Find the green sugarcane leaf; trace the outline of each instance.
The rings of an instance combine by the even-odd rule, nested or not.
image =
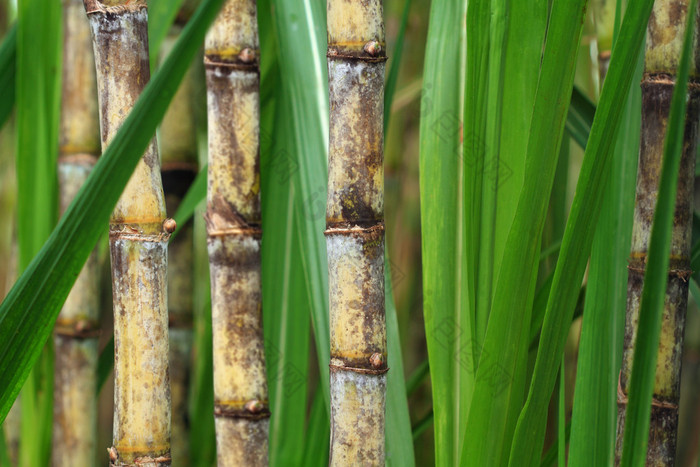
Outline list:
[[[100,353],[97,364],[97,378],[96,387],[97,393],[99,395],[105,383],[109,377],[114,367],[114,336],[112,335],[110,339]]]
[[[423,299],[425,324],[435,415],[435,449],[437,466],[452,466],[457,464],[466,408],[469,399],[472,374],[461,363],[469,364],[467,357],[461,362],[460,347],[470,341],[472,331],[469,318],[462,311],[464,296],[460,284],[463,272],[462,260],[454,253],[461,250],[463,241],[461,237],[462,199],[461,184],[462,164],[459,128],[462,117],[461,89],[465,78],[459,62],[465,50],[465,33],[463,19],[466,9],[466,1],[436,0],[431,6],[424,73],[420,129],[420,193]]]
[[[559,456],[559,447],[560,443],[559,436],[556,438],[552,443],[549,449],[543,454],[541,464],[540,462],[540,467],[552,467],[557,465],[557,461]],[[565,427],[565,443],[569,443],[570,440],[571,424],[570,420]]]
[[[403,363],[396,306],[394,302],[390,264],[387,253],[385,257],[385,301],[388,354],[388,366],[390,370],[387,375],[386,418],[385,424],[386,440],[386,462],[387,466],[406,467],[414,466],[415,462],[409,412]]]
[[[565,355],[562,354],[559,373],[558,390],[559,394],[558,398],[557,419],[557,423],[558,465],[562,466],[566,466],[566,388],[565,365]]]
[[[61,81],[61,6],[59,2],[46,3],[39,0],[19,0],[16,39],[16,155],[18,272],[22,272],[41,248],[53,229],[58,216],[57,193],[57,169],[60,93]],[[24,387],[21,402],[21,419],[19,461],[22,465],[46,465],[50,461],[53,393],[53,349],[49,344],[43,351],[36,367]]]
[[[411,430],[413,435],[413,439],[416,440],[434,423],[434,411],[431,409],[426,415],[412,426]]]
[[[7,33],[0,47],[0,129],[9,117],[14,106],[15,100],[16,51],[17,41],[17,25],[15,24]]]
[[[520,194],[514,218],[505,244],[501,272],[498,276],[483,347],[478,349],[480,354],[468,419],[461,452],[461,465],[498,466],[507,464],[514,429],[521,406],[526,382],[531,310],[534,296],[541,237],[551,192],[573,84],[575,62],[586,9],[586,0],[553,1],[536,96],[534,102],[526,154],[525,180],[537,182],[525,184]]]
[[[585,150],[590,132],[596,109],[594,105],[578,88],[574,87],[572,91],[571,102],[567,116],[566,127],[567,131],[580,147]]]
[[[285,149],[294,143],[293,123],[287,118],[289,101],[278,95],[278,106],[274,108],[274,115],[266,128],[265,121],[266,113],[273,109],[271,105],[263,109],[263,124],[261,131],[263,135],[273,135],[269,152],[261,154],[261,190],[264,240],[262,246],[263,313],[266,349],[266,360],[271,409],[269,456],[271,465],[301,465],[303,452],[298,448],[303,444],[306,414],[310,337],[309,297],[305,289],[302,256],[303,252],[295,226],[304,221],[294,208],[296,194],[293,185],[290,161]],[[275,86],[279,90],[279,79],[269,83],[262,82],[262,86]]]
[[[271,413],[269,436],[269,459],[271,465],[301,465],[303,453],[298,447],[303,445],[307,411],[310,332],[309,297],[305,289],[302,261],[303,250],[300,246],[296,225],[304,222],[295,209],[295,192],[292,178],[296,170],[287,148],[294,145],[294,133],[293,122],[287,118],[289,111],[289,100],[284,98],[280,82],[275,35],[269,1],[258,1],[261,48],[261,69],[270,71],[261,74],[261,187],[263,225],[262,268],[263,313],[267,371]]]
[[[160,47],[175,19],[180,8],[185,0],[149,0],[148,5],[148,24],[149,46],[149,54],[152,72],[158,65]]]
[[[519,418],[510,454],[510,465],[534,465],[539,463],[545,428],[547,408],[556,379],[557,372],[588,259],[605,190],[611,169],[613,146],[634,74],[653,0],[630,3],[621,27],[591,131],[569,218],[567,223],[548,301],[542,332],[537,358],[527,398]]]
[[[391,115],[391,106],[394,96],[400,68],[401,67],[404,42],[412,0],[405,0],[398,33],[396,39],[393,50],[389,54],[390,64],[389,71],[387,75],[384,94],[384,133],[386,133],[389,127],[389,123]]]
[[[24,270],[49,236],[57,219],[57,167],[59,112],[61,77],[60,4],[53,2],[48,8],[39,0],[21,0],[18,5],[17,44],[17,132],[16,165],[18,190],[17,205],[17,232],[19,252],[19,272]]]
[[[681,155],[683,150],[688,80],[693,48],[693,36],[695,25],[697,1],[691,0],[689,4],[683,46],[672,97],[665,140],[658,195],[650,237],[642,293],[629,389],[629,397],[625,417],[625,428],[620,466],[644,466],[646,461],[652,399],[656,375],[656,368],[670,259],[671,241]],[[629,4],[628,13],[633,8]]]
[[[488,114],[490,13],[490,0],[477,0],[467,3],[466,74],[463,79],[465,86],[463,116],[464,120],[462,134],[463,146],[461,155],[464,159],[461,168],[463,175],[462,182],[464,186],[462,194],[463,199],[462,214],[471,220],[465,223],[462,241],[465,254],[460,258],[462,270],[458,277],[461,281],[465,297],[460,299],[459,321],[466,330],[469,345],[459,342],[464,349],[464,358],[470,368],[475,369],[478,358],[473,348],[481,345],[487,322],[485,307],[491,301],[491,293],[489,289],[479,310],[480,298],[478,294],[479,280],[491,275],[491,269],[479,278],[479,265],[484,260],[480,251],[484,170],[477,170],[484,166],[485,150],[486,118]],[[459,432],[454,433],[459,441],[463,436],[472,391],[474,371],[465,374],[465,391],[459,414]],[[452,442],[452,448],[457,450],[460,442]],[[493,235],[489,235],[486,241],[492,244]],[[500,89],[501,79],[497,75],[497,84]],[[490,287],[490,281],[480,288]],[[493,227],[493,218],[488,227]],[[485,190],[488,196],[494,194]],[[457,459],[458,451],[453,454]],[[441,413],[438,408],[437,417]]]
[[[643,68],[643,58],[640,54],[612,156],[611,174],[592,247],[587,293],[579,347],[573,410],[569,462],[571,466],[604,465],[613,465],[617,412],[617,382],[620,366],[627,294],[627,267],[631,241],[641,118],[641,89],[639,85]]]
[[[211,307],[210,284],[208,273],[208,263],[204,267],[206,279],[199,285],[205,288],[206,297],[202,306],[195,307],[194,333],[195,357],[192,367],[192,382],[190,386],[189,401],[191,421],[191,426],[197,429],[190,429],[190,438],[191,460],[196,467],[211,467],[216,461],[215,425],[214,416],[212,321]],[[201,258],[206,258],[206,254],[202,254]]]
[[[208,165],[204,165],[199,171],[179,205],[173,217],[176,222],[177,230],[171,236],[170,242],[179,231],[181,226],[184,226],[193,216],[196,208],[206,199]]]
[[[523,143],[529,137],[533,107],[540,69],[540,62],[547,24],[549,5],[548,0],[522,1],[511,1],[508,7],[507,38],[502,80],[503,88],[502,104],[503,110],[499,117],[502,127],[499,146],[488,137],[485,141],[487,153],[492,153],[484,163],[482,170],[485,176],[483,192],[488,190],[496,196],[491,199],[495,202],[494,224],[491,230],[482,230],[482,239],[493,238],[493,273],[489,281],[495,285],[499,274],[508,233],[512,223],[517,205],[513,201],[518,199],[525,179],[525,164],[527,147]],[[481,336],[477,336],[478,341],[482,342],[490,305],[481,313],[477,312],[477,328],[482,330]],[[496,83],[490,73],[489,85]],[[484,297],[479,294],[476,299],[483,303]],[[565,197],[554,198],[554,202],[558,199],[564,201]],[[567,181],[564,176],[563,190]],[[471,160],[467,154],[467,163]]]
[[[197,429],[190,429],[190,459],[195,467],[210,467],[216,464],[216,436],[214,424],[214,372],[212,334],[211,302],[208,259],[206,253],[206,245],[201,245],[202,250],[198,257],[202,260],[194,268],[201,267],[203,280],[197,285],[204,291],[204,303],[194,308],[194,342],[195,356],[192,366],[192,382],[190,386],[189,400],[190,414],[190,426]],[[200,224],[195,224],[195,236],[198,227],[202,229],[202,238],[204,235],[204,226]]]
[[[330,436],[330,427],[328,413],[324,395],[318,386],[312,400],[309,419],[304,446],[304,457],[302,465],[305,467],[325,467],[329,465],[329,457],[328,440]]]
[[[428,360],[426,359],[410,374],[406,381],[406,392],[409,397],[424,383],[430,372]]]
[[[129,178],[155,131],[203,39],[207,28],[213,20],[224,0],[205,0],[183,31],[171,54],[144,90],[129,116],[41,250],[15,284],[0,306],[0,422],[4,419],[30,369],[51,332],[55,319],[79,272],[98,239],[107,227],[110,214]]]
[[[304,221],[295,223],[301,243],[302,254],[301,258],[309,301],[320,374],[320,386],[326,403],[325,407],[330,407],[329,381],[330,345],[328,311],[328,275],[325,239],[323,233],[325,229],[325,205],[327,189],[328,117],[328,85],[325,55],[327,46],[326,39],[325,2],[318,0],[271,0],[279,56],[282,96],[291,112],[286,116],[292,124],[293,134],[284,150],[295,168],[292,179],[296,196],[294,206],[297,218]]]

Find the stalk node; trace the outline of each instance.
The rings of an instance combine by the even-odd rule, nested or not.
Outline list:
[[[256,420],[266,419],[270,417],[269,407],[265,401],[257,400],[251,400],[244,403],[237,402],[231,403],[215,403],[214,412],[215,417],[221,418]]]
[[[382,354],[378,353],[374,353],[370,358],[370,364],[375,368],[379,368],[382,366],[383,362],[383,358]]]
[[[377,369],[356,367],[344,365],[341,361],[340,364],[334,363],[329,364],[329,367],[332,373],[337,372],[348,371],[361,374],[374,375],[383,375],[389,371],[388,367]],[[339,359],[333,358],[331,359],[336,361]]]
[[[163,221],[163,228],[168,234],[172,234],[176,229],[177,225],[175,220],[171,218],[168,218]]]
[[[247,402],[246,401],[245,408],[249,413],[255,414],[260,413],[265,408],[263,403],[261,401],[257,400],[251,400]]]
[[[364,51],[373,57],[378,55],[383,49],[380,43],[376,41],[373,40],[366,43],[363,48]]]
[[[256,51],[250,48],[245,48],[239,53],[238,58],[244,63],[254,63],[256,59]]]

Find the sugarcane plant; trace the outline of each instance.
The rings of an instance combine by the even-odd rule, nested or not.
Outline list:
[[[268,461],[269,406],[262,323],[261,261],[260,250],[262,234],[261,230],[259,140],[260,101],[259,92],[259,45],[256,6],[255,0],[228,0],[208,32],[205,42],[205,63],[207,91],[209,159],[206,220],[210,266],[214,364],[214,403],[218,466],[266,465]]]
[[[95,463],[97,451],[97,391],[96,376],[98,353],[100,277],[98,253],[94,250],[80,274],[57,319],[54,331],[55,361],[53,440],[52,445],[52,464],[56,466],[89,466]],[[100,150],[97,90],[90,28],[80,0],[63,0],[63,59],[62,106],[60,122],[58,171],[61,212],[65,211],[96,163]]]
[[[623,357],[618,389],[618,418],[616,452],[616,462],[621,461],[624,431],[633,429],[625,424],[635,348],[653,219],[658,197],[664,145],[669,124],[669,113],[680,60],[686,26],[689,16],[697,23],[698,11],[689,11],[689,0],[657,0],[654,4],[647,30],[647,40],[642,88],[642,125],[631,253],[630,252],[627,304]],[[673,465],[675,461],[682,348],[685,318],[688,300],[692,223],[693,190],[700,106],[699,65],[696,60],[691,60],[683,144],[671,237],[670,258],[661,329],[661,337],[656,362],[656,375],[651,406],[651,415],[646,460],[648,465]],[[698,55],[697,33],[692,46],[694,58]]]
[[[110,218],[109,237],[112,268],[115,355],[114,360],[115,389],[114,400],[113,446],[109,450],[110,462],[116,466],[144,464],[155,465],[170,463],[170,389],[168,367],[168,321],[166,301],[167,242],[175,226],[174,221],[165,218],[165,206],[155,137],[144,153],[119,200]],[[102,3],[96,0],[84,0],[92,32],[98,83],[102,145],[104,152],[131,110],[150,77],[148,51],[147,8],[145,2],[125,0]]]
[[[385,38],[381,1],[353,2],[329,0],[327,4],[328,59],[330,112],[328,190],[325,233],[327,245],[329,280],[331,428],[330,465],[385,465],[385,410],[387,358],[384,282],[384,201],[383,138]]]
[[[180,227],[176,237],[171,240],[168,252],[168,305],[169,327],[169,355],[172,414],[172,434],[171,439],[172,457],[177,465],[190,465],[188,409],[188,392],[193,336],[193,286],[194,282],[193,259],[193,228],[191,220]],[[161,125],[160,136],[161,173],[167,213],[175,213],[198,172],[197,145],[194,111],[194,97],[197,68],[191,67],[174,97]],[[189,16],[188,12],[181,9],[175,24],[161,46],[161,56],[168,55]]]

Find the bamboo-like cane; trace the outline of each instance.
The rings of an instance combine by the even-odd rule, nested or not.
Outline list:
[[[187,404],[192,342],[193,306],[193,239],[192,222],[190,221],[181,227],[179,233],[170,243],[168,257],[168,302],[169,318],[171,395],[172,405],[172,427],[171,446],[173,465],[190,465],[189,427],[187,413]],[[174,214],[196,175],[198,170],[196,132],[193,106],[195,70],[192,66],[185,76],[162,122],[160,134],[161,169],[167,212]],[[169,53],[180,33],[182,24],[188,17],[182,15],[161,46],[162,55]]]
[[[166,301],[166,280],[167,244],[169,235],[174,229],[174,221],[165,219],[165,206],[155,138],[136,168],[113,212],[109,229],[113,287],[115,342],[115,406],[113,430],[113,447],[109,449],[111,463],[115,466],[136,465],[143,466],[170,465],[170,388],[168,370],[168,321]],[[148,56],[147,13],[145,2],[125,0],[118,5],[106,6],[95,0],[84,0],[92,31],[97,71],[103,149],[107,147],[130,111],[150,76]]]
[[[97,431],[96,369],[98,352],[97,343],[99,328],[99,271],[97,254],[93,252],[80,274],[59,315],[54,332],[55,356],[54,407],[52,462],[53,466],[93,466],[96,460]],[[66,209],[94,166],[100,151],[100,146],[95,67],[89,26],[81,0],[63,0],[63,31],[64,37],[63,60],[62,99],[58,169],[61,213]]]
[[[213,329],[215,418],[219,466],[267,465],[269,411],[262,328],[261,259],[260,255],[261,227],[259,163],[259,46],[255,0],[228,0],[208,33],[205,45],[205,64],[207,81],[209,157],[207,206],[206,216],[210,262]]]
[[[642,83],[642,128],[631,253],[629,264],[627,311],[622,368],[618,391],[618,424],[616,450],[616,463],[620,459],[627,401],[647,253],[654,211],[656,204],[666,130],[676,72],[680,58],[687,15],[691,14],[697,17],[697,12],[688,12],[688,0],[656,0],[648,25],[644,77]],[[652,404],[647,460],[647,465],[660,466],[674,465],[678,422],[681,358],[690,269],[693,188],[698,130],[698,113],[700,109],[699,64],[696,58],[691,65],[688,104],[671,242],[671,254]],[[696,38],[694,57],[698,51]]]
[[[326,218],[327,226],[326,235],[329,266],[331,431],[330,465],[385,465],[385,400],[387,361],[384,291],[384,215],[383,129],[385,52],[385,40],[381,0],[354,1],[329,0],[327,4],[328,60],[330,99],[330,128],[328,194]]]

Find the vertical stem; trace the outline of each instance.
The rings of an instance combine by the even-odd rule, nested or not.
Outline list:
[[[170,390],[168,368],[168,321],[166,299],[167,244],[170,232],[174,231],[174,221],[165,219],[165,207],[156,145],[153,139],[135,170],[112,214],[110,225],[110,246],[112,265],[115,341],[115,407],[113,433],[113,447],[109,449],[111,463],[115,466],[136,465],[170,465]],[[103,150],[108,145],[127,116],[150,77],[148,56],[147,11],[144,2],[126,0],[119,5],[106,6],[95,0],[84,0],[92,31],[97,69]]]
[[[618,390],[618,419],[616,453],[616,463],[620,460],[634,348],[650,233],[656,204],[666,130],[676,71],[680,57],[688,9],[688,0],[656,0],[648,25],[644,77],[642,83],[642,128],[632,242],[629,267],[627,310],[622,367]],[[673,465],[675,460],[680,382],[681,355],[690,271],[690,258],[693,190],[700,96],[698,85],[698,64],[695,60],[691,66],[688,104],[685,124],[683,153],[681,158],[671,243],[671,255],[652,405],[647,460],[647,465]]]
[[[330,129],[327,209],[326,213],[330,314],[331,465],[385,465],[385,410],[387,355],[384,290],[384,203],[383,138],[385,40],[381,0],[350,2],[342,0],[328,0],[327,7],[329,87],[330,103]]]
[[[172,433],[171,440],[173,465],[190,465],[189,429],[187,404],[193,334],[193,224],[191,220],[180,228],[178,235],[170,242],[168,257],[168,294],[171,395],[172,407]],[[194,86],[196,77],[195,68],[191,67],[178,89],[162,122],[160,131],[161,171],[167,212],[174,213],[194,180],[198,170],[197,155],[196,126],[194,115]],[[161,52],[163,56],[169,53],[189,16],[181,10],[177,23],[162,44]]]
[[[55,357],[54,408],[52,461],[53,466],[90,466],[95,464],[97,451],[97,401],[96,397],[97,339],[99,331],[99,269],[97,253],[93,252],[80,274],[57,319],[54,334]],[[63,69],[59,156],[58,165],[60,208],[63,213],[88,176],[99,155],[100,147],[95,68],[89,25],[80,0],[63,0]]]
[[[262,234],[261,226],[259,160],[259,43],[255,0],[228,0],[208,33],[205,45],[205,65],[207,78],[209,158],[207,206],[206,216],[210,262],[213,330],[215,418],[218,466],[251,465],[268,465],[269,404],[263,341],[260,243]]]

